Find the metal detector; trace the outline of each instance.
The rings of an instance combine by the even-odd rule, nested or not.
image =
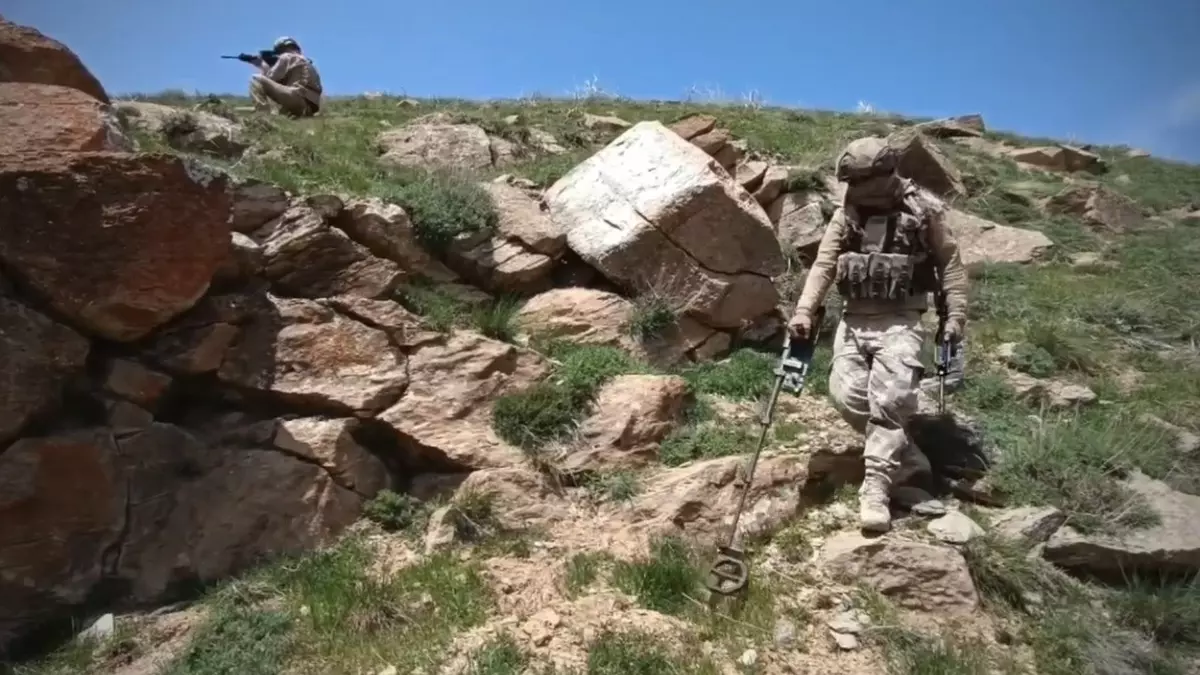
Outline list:
[[[706,578],[706,586],[714,594],[729,596],[742,592],[748,586],[749,572],[744,551],[739,544],[738,525],[750,491],[759,458],[764,447],[779,396],[782,390],[797,396],[801,393],[810,367],[825,311],[823,307],[815,313],[809,335],[806,339],[792,343],[790,333],[786,334],[781,358],[775,370],[776,379],[770,396],[760,416],[761,429],[757,445],[750,460],[727,544],[718,547],[718,554]]]

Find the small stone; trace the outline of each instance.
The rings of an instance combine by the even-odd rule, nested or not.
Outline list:
[[[931,534],[944,543],[959,545],[966,544],[972,539],[982,535],[983,531],[972,519],[958,511],[953,511],[929,523],[926,528]]]
[[[830,629],[830,633],[834,640],[838,648],[844,651],[850,651],[857,650],[860,646],[857,637],[853,635],[837,632]]]
[[[787,619],[778,619],[774,628],[774,642],[777,647],[781,649],[789,649],[795,646],[797,629],[794,623]]]
[[[857,635],[861,633],[863,629],[863,624],[857,611],[851,609],[842,611],[827,623],[831,631],[842,634]]]
[[[107,638],[113,634],[115,630],[115,618],[113,614],[108,613],[101,616],[87,628],[79,634],[79,639],[99,641]]]
[[[398,671],[396,667],[390,665],[378,672],[378,675],[398,675]]]
[[[752,667],[757,663],[758,655],[756,650],[752,649],[747,649],[738,659],[739,664],[745,667]]]

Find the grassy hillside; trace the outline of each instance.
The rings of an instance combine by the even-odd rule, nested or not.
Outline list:
[[[1184,217],[1200,208],[1200,167],[1132,155],[1126,147],[1093,147],[1110,165],[1106,174],[1075,176],[1034,170],[951,141],[937,142],[963,173],[970,193],[955,206],[1002,224],[1043,231],[1057,244],[1050,259],[1036,266],[992,265],[972,273],[969,382],[951,402],[980,419],[999,458],[991,479],[1013,504],[1054,504],[1081,530],[1123,531],[1153,524],[1154,517],[1119,481],[1134,467],[1194,495],[1200,487],[1200,455],[1180,453],[1163,427],[1146,421],[1147,414],[1194,432],[1200,430],[1200,301],[1200,219]],[[627,560],[591,553],[569,553],[560,590],[564,598],[620,596],[657,618],[595,632],[581,671],[594,674],[771,672],[746,653],[780,649],[779,625],[799,627],[809,666],[905,674],[1044,673],[1185,673],[1200,637],[1200,589],[1195,582],[1133,580],[1116,588],[1077,582],[991,538],[972,544],[967,557],[987,610],[976,624],[931,634],[897,626],[888,604],[863,589],[844,589],[878,626],[861,638],[875,665],[836,660],[812,614],[830,607],[790,600],[823,583],[805,566],[808,531],[804,523],[755,548],[781,572],[737,610],[713,616],[690,599],[705,560],[680,540],[662,540],[644,559]],[[492,227],[496,214],[475,181],[508,172],[546,187],[617,134],[586,128],[586,114],[670,122],[696,112],[709,113],[756,152],[795,168],[792,179],[820,184],[840,147],[863,134],[884,134],[920,120],[732,105],[640,102],[608,98],[479,102],[451,100],[333,99],[317,119],[293,120],[238,111],[247,101],[204,102],[166,94],[145,99],[188,108],[198,104],[242,123],[255,149],[236,161],[211,160],[238,175],[260,178],[295,191],[377,196],[403,205],[432,249],[455,233]],[[491,561],[555,555],[539,532],[508,533],[493,524],[488,502],[472,505],[473,543],[405,566],[383,579],[371,574],[371,547],[387,536],[411,543],[427,522],[431,508],[394,495],[378,499],[369,515],[375,522],[338,549],[270,567],[211,591],[200,606],[190,644],[176,645],[162,672],[176,675],[239,673],[473,673],[478,675],[571,672],[534,660],[508,632],[492,629],[506,602],[480,576]],[[472,175],[380,169],[375,139],[380,130],[435,112],[446,112],[507,138],[524,142],[534,128],[550,132],[567,151],[560,155],[532,154],[516,165]],[[718,365],[692,367],[682,372],[703,402],[690,424],[662,445],[662,464],[748,452],[752,440],[745,425],[706,425],[722,402],[755,400],[769,382],[772,357],[747,350]],[[499,432],[533,447],[582,415],[581,403],[612,375],[648,368],[607,350],[576,350],[560,345],[544,347],[558,360],[561,391],[548,387],[532,400],[509,399],[497,417]],[[1075,216],[1049,214],[1037,201],[1082,181],[1096,181],[1136,201],[1147,211],[1144,224],[1119,233],[1097,230]],[[173,638],[133,627],[102,643],[70,647],[18,673],[114,672]],[[1014,394],[994,353],[1001,344],[1014,344],[1010,368],[1089,387],[1101,400],[1087,409],[1058,412]],[[510,338],[512,306],[488,313],[467,309],[431,291],[414,303],[438,327],[469,323],[500,339]],[[586,499],[617,504],[638,492],[642,477],[615,473],[586,486]],[[457,670],[448,654],[468,634],[473,664]],[[1051,142],[988,132],[984,138],[1023,147]],[[775,430],[773,447],[786,448],[792,429],[786,417]],[[143,137],[143,148],[168,150],[161,138]],[[685,626],[685,639],[668,638],[675,624]],[[1108,620],[1086,620],[1099,607]],[[561,405],[561,419],[546,413]]]

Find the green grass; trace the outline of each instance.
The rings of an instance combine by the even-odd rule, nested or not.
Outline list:
[[[520,649],[512,636],[505,634],[495,639],[486,645],[472,657],[468,675],[520,675],[524,670],[528,662],[528,655]]]
[[[586,479],[585,486],[594,499],[621,502],[629,502],[640,493],[642,488],[639,475],[635,472],[619,470],[610,472],[602,472]]]
[[[677,320],[677,313],[668,298],[654,293],[648,293],[634,298],[633,307],[628,322],[627,330],[631,337],[644,342],[662,336]]]
[[[517,333],[515,318],[522,302],[518,297],[506,295],[484,301],[476,300],[465,296],[453,287],[419,281],[403,287],[397,294],[398,303],[421,317],[431,329],[441,332],[450,332],[457,328],[474,330],[489,338],[514,343]]]
[[[483,622],[492,600],[479,569],[450,555],[434,555],[381,579],[367,572],[372,554],[362,541],[352,538],[335,548],[272,565],[243,580],[230,583],[205,602],[211,611],[188,648],[164,671],[169,675],[224,675],[283,672],[302,663],[307,672],[342,673],[375,672],[390,664],[403,673],[440,665],[453,634]]]
[[[383,489],[363,505],[363,516],[379,525],[386,531],[402,531],[416,533],[423,531],[428,521],[430,510],[426,504],[406,493],[398,493],[388,489]]]
[[[741,400],[751,400],[765,397],[770,391],[773,383],[776,358],[771,355],[749,349],[740,349],[731,354],[729,358],[721,362],[696,364],[684,370],[682,374],[694,393],[720,396]]]
[[[668,641],[647,634],[635,632],[616,632],[608,631],[598,636],[589,646],[586,675],[717,675],[721,672],[709,659],[700,657],[693,651],[680,650],[672,647]]]
[[[614,566],[612,580],[615,587],[635,598],[639,604],[649,609],[668,614],[682,615],[690,606],[689,597],[694,597],[702,587],[702,578],[693,550],[679,537],[663,537],[652,542],[650,554],[643,559],[631,561],[617,561]]]
[[[1010,672],[1016,675],[1016,670],[996,670],[994,666],[1003,666],[1002,659],[997,659],[983,642],[960,634],[949,626],[935,636],[905,627],[896,608],[885,597],[870,589],[860,589],[856,604],[871,617],[871,627],[864,637],[881,651],[888,675],[991,675],[998,672]]]
[[[727,423],[706,423],[698,425],[686,425],[674,431],[659,445],[659,459],[665,466],[676,466],[696,459],[709,459],[753,452],[757,436],[749,427]]]
[[[599,389],[606,382],[617,375],[642,371],[645,367],[619,348],[601,345],[581,345],[565,342],[552,342],[541,346],[543,351],[558,362],[549,378],[524,390],[504,395],[496,400],[492,414],[493,426],[502,439],[534,453],[547,443],[568,438],[583,417]]]
[[[564,582],[568,598],[574,598],[580,596],[598,577],[603,568],[612,562],[609,554],[584,552],[575,554],[566,562]]]

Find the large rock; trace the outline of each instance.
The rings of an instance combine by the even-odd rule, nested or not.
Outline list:
[[[119,536],[124,515],[126,492],[114,465],[116,446],[111,436],[102,432],[83,432],[67,436],[27,439],[17,442],[0,454],[0,651],[23,632],[50,614],[58,604],[81,603],[102,575],[102,554]]]
[[[985,121],[979,113],[935,120],[917,125],[917,129],[928,136],[936,138],[974,138],[981,137],[986,130]]]
[[[1135,472],[1127,482],[1128,488],[1158,514],[1160,523],[1152,527],[1137,529],[1117,535],[1083,534],[1068,525],[1061,528],[1047,541],[1043,554],[1046,559],[1065,568],[1101,574],[1127,574],[1141,572],[1175,574],[1194,574],[1200,570],[1200,521],[1196,518],[1200,510],[1200,497],[1176,491],[1166,484]]]
[[[517,324],[526,334],[546,338],[566,338],[576,343],[618,346],[651,362],[665,367],[675,364],[689,355],[698,360],[708,360],[720,356],[729,345],[729,335],[706,327],[689,317],[680,317],[657,336],[646,339],[635,339],[630,333],[630,324],[636,311],[634,303],[614,293],[593,289],[572,287],[551,290],[537,295],[527,301],[517,313]]]
[[[1007,509],[991,515],[989,519],[992,531],[1004,538],[1020,542],[1039,544],[1048,540],[1066,521],[1066,514],[1053,506],[1024,506]]]
[[[512,159],[511,144],[501,139],[492,139],[482,127],[471,124],[449,123],[431,121],[412,123],[401,128],[384,131],[378,137],[377,142],[382,153],[379,161],[387,166],[435,169],[468,170],[480,170],[507,164]]]
[[[604,385],[598,393],[592,414],[583,423],[580,429],[581,448],[574,451],[565,459],[564,468],[570,470],[590,470],[638,466],[652,461],[662,440],[681,423],[688,392],[686,381],[675,375],[622,375]]]
[[[528,387],[547,373],[547,364],[538,354],[467,331],[457,331],[451,336],[424,343],[410,353],[407,366],[410,385],[400,400],[377,417],[394,429],[401,444],[451,468],[499,468],[518,465],[524,460],[522,453],[496,437],[491,424],[491,405],[499,395]]]
[[[681,532],[704,543],[725,542],[744,484],[745,457],[730,456],[696,462],[658,474],[649,481],[630,509],[622,508],[619,517],[630,522],[632,530],[651,536]],[[746,538],[773,533],[794,518],[800,505],[800,490],[807,476],[806,459],[796,455],[767,456],[760,460],[739,524],[739,534]]]
[[[381,460],[359,444],[354,435],[362,424],[358,419],[316,418],[298,418],[278,421],[273,439],[274,447],[308,461],[317,463],[324,468],[338,485],[368,498],[372,497],[382,489],[389,486],[387,468]]]
[[[0,651],[21,634],[68,606],[83,602],[105,581],[125,590],[133,602],[152,603],[182,583],[211,583],[271,556],[298,553],[324,544],[356,518],[363,498],[336,485],[328,473],[316,464],[260,445],[206,445],[180,427],[154,423],[141,430],[117,438],[108,429],[88,429],[61,435],[22,439],[0,455]]]
[[[246,298],[239,317],[230,317],[230,321],[243,323],[240,334],[222,358],[218,376],[222,381],[302,409],[337,415],[369,416],[395,403],[408,385],[409,375],[404,354],[387,332],[340,313],[326,304],[304,299],[285,299],[268,295]]]
[[[883,537],[867,538],[858,533],[841,533],[827,540],[820,554],[821,563],[835,579],[866,584],[906,609],[938,613],[969,613],[978,608],[979,600],[968,566],[962,555],[954,548],[910,540],[896,534]]]
[[[374,255],[394,262],[407,274],[439,282],[455,281],[458,277],[424,249],[417,238],[411,219],[402,207],[376,199],[347,201],[344,209],[333,223],[355,241],[365,247]]]
[[[250,233],[285,213],[290,205],[287,193],[281,188],[275,185],[252,179],[239,181],[233,186],[232,199],[231,230],[242,233]]]
[[[188,161],[164,155],[128,155],[95,153],[43,159],[35,163],[0,169],[0,261],[10,274],[64,317],[100,337],[120,341],[135,341],[193,305],[205,292],[229,248],[229,202],[225,178]]]
[[[783,272],[786,266],[771,224],[761,207],[705,154],[658,122],[640,122],[552,185],[546,196],[554,221],[566,231],[568,244],[582,258],[617,284],[639,289],[649,287],[674,300],[678,307],[714,328],[734,327],[773,310],[779,298],[770,278]]]
[[[447,251],[447,261],[455,269],[480,286],[490,291],[514,293],[534,293],[549,287],[555,261],[548,256],[530,251],[520,243],[500,236],[467,236],[454,241]]]
[[[775,200],[767,209],[767,214],[776,226],[780,242],[810,261],[815,258],[816,251],[824,234],[827,222],[821,202],[803,193],[786,193]]]
[[[12,23],[0,16],[0,82],[18,82],[54,85],[77,89],[104,103],[109,103],[108,96],[99,82],[73,51],[63,44],[43,34],[34,28]]]
[[[899,152],[899,173],[941,197],[950,197],[967,194],[961,174],[932,141],[916,130],[908,129],[894,133],[887,142]]]
[[[1096,174],[1106,173],[1108,167],[1105,161],[1095,153],[1070,145],[1061,144],[1056,146],[1048,146],[1010,149],[1005,153],[1015,161],[1048,170],[1062,172],[1087,171]]]
[[[388,297],[405,279],[403,272],[391,261],[373,256],[369,250],[352,239],[343,231],[330,225],[325,216],[316,209],[303,205],[295,205],[279,218],[253,234],[262,247],[264,276],[284,294],[301,297],[315,298],[339,295],[357,295],[369,298]]]
[[[692,139],[712,131],[716,125],[716,118],[710,115],[702,114],[692,114],[670,124],[669,128],[686,140],[692,140]]]
[[[552,258],[558,258],[566,251],[567,245],[565,233],[552,220],[546,208],[519,188],[505,183],[488,182],[481,185],[492,199],[497,215],[497,233],[505,238],[519,242],[526,248],[533,252],[543,254]]]
[[[4,374],[0,379],[0,450],[33,416],[51,409],[58,401],[64,384],[69,376],[83,367],[89,352],[88,341],[74,331],[11,299],[0,295],[0,360]]]
[[[93,97],[77,89],[53,85],[0,82],[0,127],[7,130],[0,139],[0,161],[8,162],[20,157],[31,157],[54,152],[125,151],[132,149],[131,141],[123,135],[116,118],[108,107]]]
[[[948,209],[947,222],[959,245],[962,262],[969,267],[985,263],[1029,263],[1042,259],[1054,245],[1046,235],[1038,231],[997,224],[982,218],[954,209]]]
[[[1076,185],[1067,188],[1047,201],[1047,209],[1053,212],[1073,214],[1080,217],[1090,226],[1107,231],[1119,233],[1138,228],[1146,219],[1141,208],[1131,199],[1106,187],[1098,185]]]
[[[161,136],[171,147],[185,151],[203,153],[225,158],[236,158],[241,156],[249,146],[241,125],[227,118],[201,110],[186,110],[156,103],[137,101],[119,101],[114,104],[117,114],[128,127],[150,134]]]

